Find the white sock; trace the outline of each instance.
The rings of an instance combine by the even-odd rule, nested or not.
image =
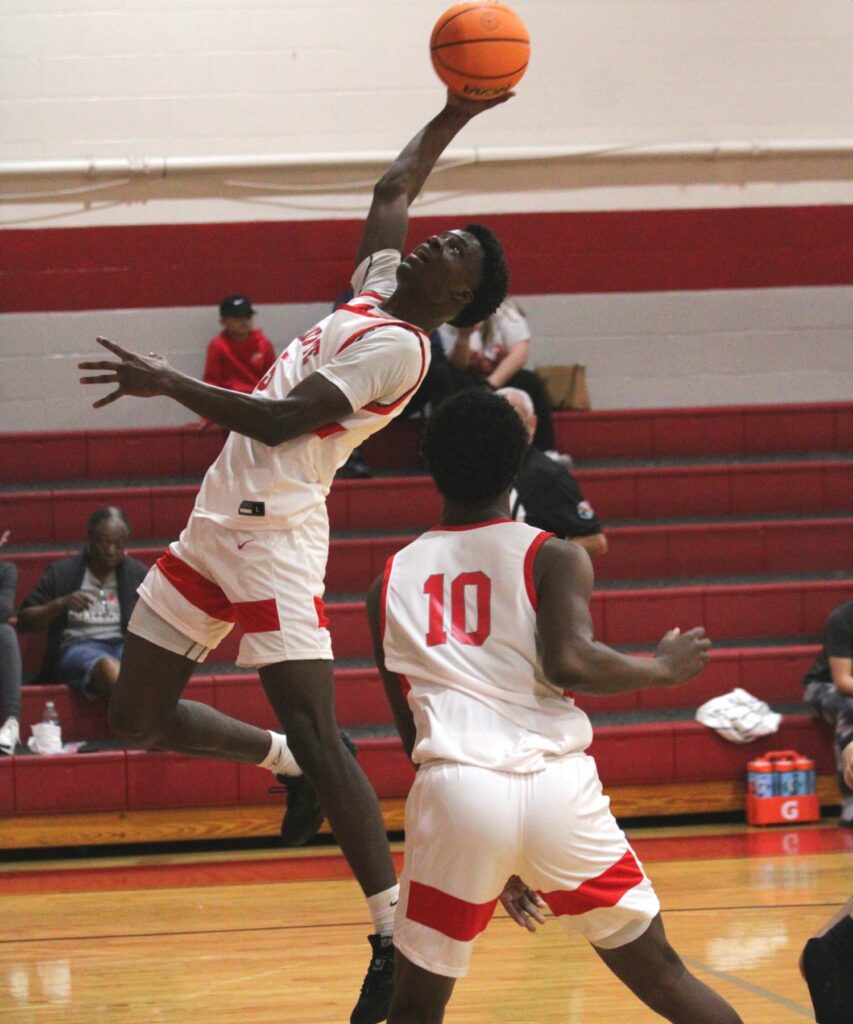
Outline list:
[[[262,761],[258,763],[260,767],[269,769],[273,774],[280,774],[294,776],[300,776],[304,773],[295,760],[287,744],[286,735],[270,731],[271,741],[270,751]]]
[[[382,936],[389,936],[393,934],[393,926],[397,903],[399,896],[399,885],[396,884],[390,888],[366,898],[367,905],[374,924],[375,932]]]

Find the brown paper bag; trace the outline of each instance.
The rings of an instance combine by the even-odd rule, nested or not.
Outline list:
[[[591,407],[586,378],[586,366],[582,364],[539,367],[536,371],[542,382],[551,408],[561,410],[588,411]]]

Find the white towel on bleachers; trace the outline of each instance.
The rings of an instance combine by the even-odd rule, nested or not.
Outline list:
[[[697,721],[713,729],[726,739],[735,743],[746,743],[778,731],[782,716],[772,711],[767,704],[739,687],[730,692],[711,699],[698,708],[695,715]]]

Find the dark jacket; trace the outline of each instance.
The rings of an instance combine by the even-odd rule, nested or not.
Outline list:
[[[69,556],[50,564],[32,592],[22,604],[21,608],[44,605],[56,598],[72,593],[80,588],[85,574],[85,551]],[[125,631],[137,599],[137,590],[148,570],[145,564],[127,555],[116,568],[117,591],[121,616],[121,629]],[[67,612],[63,612],[49,626],[46,652],[41,666],[34,682],[56,682],[54,667],[59,655],[62,635],[67,623]]]
[[[589,502],[585,500],[576,478],[563,466],[548,457],[534,447],[530,447],[515,484],[516,497],[511,512],[513,518],[517,518],[519,502],[525,510],[525,521],[531,526],[552,532],[560,538],[586,537],[603,532],[603,526]]]

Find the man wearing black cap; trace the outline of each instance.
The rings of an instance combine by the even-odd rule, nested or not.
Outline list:
[[[232,294],[223,298],[219,305],[220,321],[223,331],[208,343],[204,374],[205,383],[235,391],[250,394],[260,379],[275,362],[275,354],[272,344],[262,331],[253,327],[253,318],[256,312],[248,295]]]

